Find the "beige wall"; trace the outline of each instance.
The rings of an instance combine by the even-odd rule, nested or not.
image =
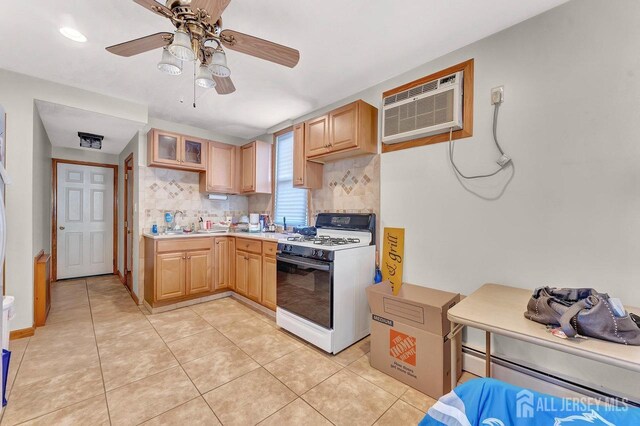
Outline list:
[[[119,117],[142,122],[147,122],[147,107],[142,105],[18,74],[0,69],[0,102],[7,112],[7,171],[13,183],[6,188],[7,224],[6,294],[15,295],[16,316],[10,325],[11,329],[21,329],[31,327],[33,323],[33,255],[39,250],[33,245],[39,241],[38,233],[44,238],[44,234],[35,223],[43,219],[34,217],[34,199],[33,192],[36,185],[34,181],[34,100],[39,99]],[[42,211],[38,206],[35,211]]]
[[[34,106],[33,111],[33,177],[32,206],[33,216],[32,255],[35,256],[41,249],[47,253],[51,253],[51,199],[52,171],[51,167],[52,149],[50,141],[47,135],[42,121],[36,108]]]

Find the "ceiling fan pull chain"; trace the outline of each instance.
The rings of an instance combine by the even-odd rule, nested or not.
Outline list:
[[[193,107],[195,110],[196,106],[196,62],[198,61],[194,61],[194,65],[193,80]]]

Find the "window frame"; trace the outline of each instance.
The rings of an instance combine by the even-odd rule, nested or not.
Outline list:
[[[288,133],[293,132],[295,126],[291,125],[278,131],[273,134],[272,151],[273,164],[272,171],[272,194],[271,201],[272,221],[276,224],[276,208],[277,186],[277,149],[278,137]],[[307,203],[306,226],[309,226],[312,214],[311,209],[311,191],[307,189],[306,192]]]

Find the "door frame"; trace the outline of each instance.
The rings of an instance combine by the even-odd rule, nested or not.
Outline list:
[[[52,260],[51,269],[52,281],[57,281],[57,203],[58,199],[57,194],[57,184],[58,182],[57,169],[58,164],[71,164],[83,166],[87,166],[107,168],[112,168],[114,173],[113,212],[113,275],[118,273],[117,265],[118,255],[118,237],[117,233],[118,225],[118,165],[102,163],[97,163],[71,160],[52,158],[52,186],[51,237],[51,246]]]
[[[129,170],[134,171],[134,157],[132,152],[124,161],[123,166],[124,193],[123,204],[123,228],[123,249],[124,253],[123,262],[123,270],[122,277],[124,281],[124,284],[133,295],[133,282],[129,282],[127,267],[128,257],[128,245],[127,232],[130,226],[133,233],[133,224],[128,222],[128,210],[129,206],[128,199],[129,194],[128,173]],[[135,185],[135,173],[132,173],[132,185]],[[131,164],[130,168],[128,165],[129,161]],[[133,245],[130,250],[133,251]],[[131,281],[133,281],[133,277],[131,277]],[[134,240],[132,239],[132,245]]]

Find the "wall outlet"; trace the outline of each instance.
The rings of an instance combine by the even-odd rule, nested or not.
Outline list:
[[[491,89],[491,105],[500,104],[504,101],[504,86],[500,86]]]
[[[512,160],[505,154],[504,154],[497,160],[497,164],[502,168],[503,168]]]

